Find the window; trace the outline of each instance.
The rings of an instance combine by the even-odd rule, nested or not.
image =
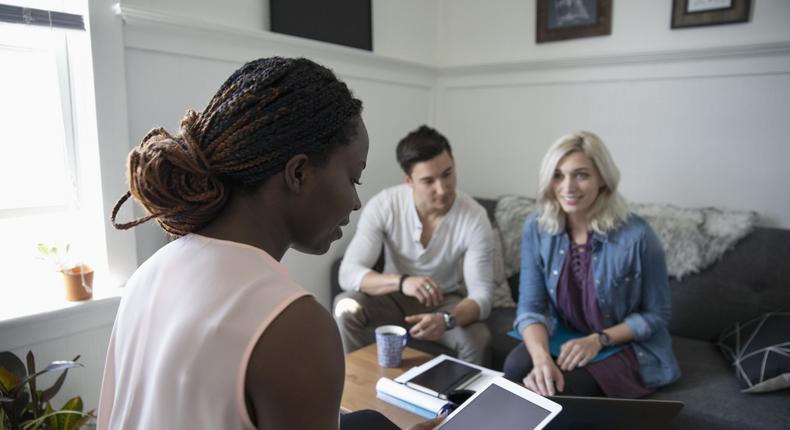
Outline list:
[[[75,204],[76,169],[67,62],[65,54],[65,36],[59,32],[16,31],[17,38],[5,38],[0,47],[0,86],[0,118],[3,123],[0,133],[0,141],[4,142],[3,155],[0,159],[0,183],[5,184],[0,190],[0,217],[7,218],[27,214],[63,210]]]
[[[53,267],[38,259],[36,245],[41,242],[56,245],[71,244],[73,260],[88,263],[99,271],[106,270],[107,262],[101,206],[101,194],[93,101],[89,35],[84,31],[68,31],[50,27],[8,23],[3,17],[22,8],[0,5],[0,135],[0,268],[6,277],[0,287],[0,297],[10,293],[16,297],[23,292],[36,296],[42,292],[59,298],[61,283]],[[37,11],[33,17],[50,16],[44,11]]]

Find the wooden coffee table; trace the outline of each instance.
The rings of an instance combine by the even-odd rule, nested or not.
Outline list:
[[[381,376],[393,379],[399,376],[410,368],[425,363],[434,357],[429,354],[406,347],[403,352],[401,366],[397,368],[383,368],[378,365],[376,345],[372,344],[346,355],[345,361],[346,371],[344,390],[340,407],[348,411],[355,411],[365,409],[370,409],[378,411],[402,428],[407,428],[426,419],[378,399],[376,395],[376,383]]]

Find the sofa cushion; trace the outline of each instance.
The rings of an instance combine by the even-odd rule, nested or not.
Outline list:
[[[771,429],[786,428],[790,420],[790,392],[786,391],[762,394],[758,396],[741,393],[737,381],[732,375],[732,371],[713,343],[675,336],[673,340],[673,349],[680,366],[682,374],[678,381],[657,391],[649,398],[684,401],[685,405],[679,416],[673,421],[673,428],[718,429]]]
[[[681,281],[670,279],[670,286],[672,294],[672,318],[670,322],[671,334],[703,340],[714,341],[736,321],[747,321],[766,313],[790,308],[790,259],[790,230],[758,227],[732,250],[726,253],[718,263],[700,273],[686,277]]]
[[[725,357],[735,368],[735,374],[744,392],[755,393],[774,391],[790,387],[790,312],[776,312],[767,314],[744,323],[737,323],[729,330],[723,334],[719,340],[718,345]]]

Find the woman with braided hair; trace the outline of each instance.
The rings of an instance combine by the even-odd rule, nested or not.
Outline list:
[[[175,136],[160,128],[150,131],[128,157],[129,192],[118,201],[111,215],[114,227],[125,230],[152,219],[175,238],[140,266],[127,283],[110,339],[99,406],[98,429],[337,429],[344,376],[344,359],[338,330],[330,314],[291,278],[280,260],[290,247],[312,254],[324,254],[349,220],[350,211],[361,208],[356,189],[365,166],[368,149],[368,135],[361,117],[361,103],[331,71],[307,59],[264,58],[245,64],[228,78],[201,113],[187,112]],[[397,428],[384,417],[369,413],[344,417],[343,429],[358,421],[366,428]],[[125,223],[115,221],[119,209],[130,196],[145,209],[147,216]],[[433,429],[436,420],[418,425],[415,429]]]

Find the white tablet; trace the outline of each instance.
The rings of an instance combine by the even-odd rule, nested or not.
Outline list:
[[[492,380],[490,384],[477,392],[447,417],[436,429],[447,430],[460,430],[494,428],[501,430],[538,430],[543,428],[563,410],[560,405],[502,377]]]

